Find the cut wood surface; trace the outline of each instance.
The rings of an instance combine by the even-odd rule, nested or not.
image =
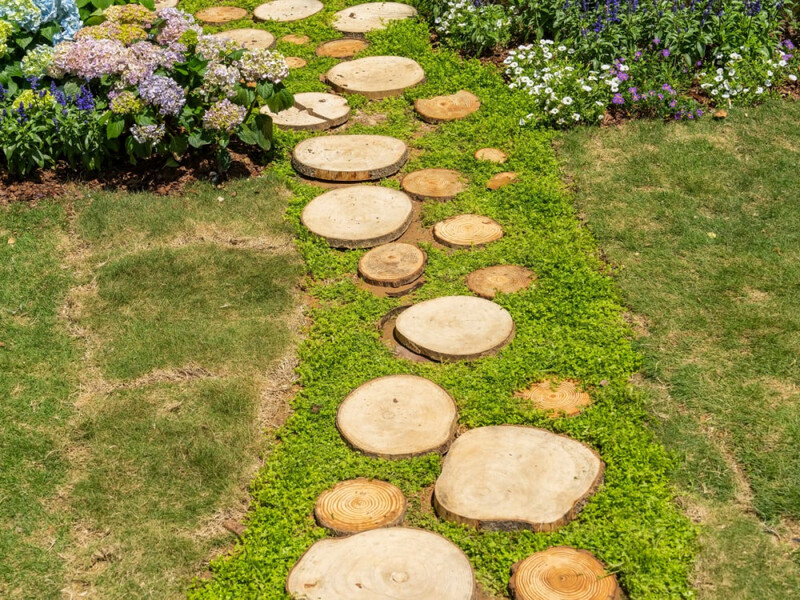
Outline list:
[[[487,184],[487,188],[491,190],[496,190],[506,186],[514,182],[519,178],[516,172],[503,172],[495,175],[488,180]]]
[[[424,71],[418,63],[408,58],[393,56],[371,56],[337,64],[326,73],[327,82],[338,92],[343,92],[360,94],[372,99],[379,99],[399,95],[406,89],[422,83],[425,79]]]
[[[245,18],[248,14],[246,10],[238,7],[228,6],[215,6],[198,11],[194,16],[200,21],[213,25],[218,24],[222,24]]]
[[[262,29],[248,28],[238,28],[211,34],[216,37],[231,39],[243,48],[252,49],[260,48],[269,49],[275,45],[276,41],[274,35],[269,32]]]
[[[474,155],[476,159],[500,164],[505,162],[508,158],[507,154],[500,150],[495,148],[482,148],[477,150]]]
[[[156,0],[155,5],[155,10],[159,10],[167,8],[173,8],[177,7],[179,0]]]
[[[466,185],[461,174],[456,170],[432,168],[411,172],[402,179],[402,188],[413,198],[420,200],[431,199],[442,201],[450,200],[458,194],[466,189]]]
[[[368,248],[397,239],[408,227],[413,217],[413,209],[411,201],[403,192],[384,187],[363,185],[343,187],[329,191],[319,196],[306,205],[301,214],[301,221],[310,231],[324,238],[332,247],[351,248]]]
[[[261,112],[270,116],[277,127],[285,129],[302,130],[325,130],[342,125],[350,118],[350,108],[345,98],[333,94],[316,92],[307,92],[294,95],[295,106],[275,114],[266,106],[262,107]]]
[[[285,58],[287,65],[290,69],[296,69],[304,67],[307,65],[307,61],[299,57],[290,56]]]
[[[311,16],[321,11],[325,6],[318,0],[273,0],[273,1],[262,4],[255,8],[253,12],[255,19],[262,21],[273,21],[286,22],[300,20]]]
[[[309,42],[311,40],[307,35],[289,34],[280,38],[280,41],[297,45],[303,45]]]
[[[452,248],[467,248],[484,245],[497,240],[503,236],[502,227],[494,220],[485,216],[470,214],[463,214],[449,218],[434,225],[433,234],[436,241]]]
[[[389,483],[378,480],[360,478],[341,482],[320,495],[315,506],[315,516],[319,524],[337,535],[349,535],[372,529],[399,525],[405,517],[407,502],[401,490]]]
[[[351,58],[357,53],[365,49],[369,44],[365,41],[360,39],[350,38],[343,38],[345,39],[334,40],[322,43],[317,47],[315,52],[319,56],[335,58]]]
[[[579,389],[574,382],[566,381],[554,382],[549,380],[545,380],[534,384],[524,390],[516,392],[515,396],[529,400],[538,408],[550,412],[555,416],[565,415],[572,416],[579,413],[592,402],[590,395]]]
[[[408,157],[408,149],[405,143],[396,138],[374,135],[337,135],[311,138],[300,142],[295,148],[292,155],[292,164],[299,173],[308,177],[337,182],[357,182],[375,180],[393,175],[404,165]]]
[[[451,441],[457,427],[457,409],[454,401],[444,389],[428,379],[412,375],[393,375],[370,380],[349,394],[340,406],[337,415],[337,426],[344,439],[354,448],[370,456],[382,458],[399,459],[435,452],[444,452]]]
[[[462,90],[451,95],[439,96],[428,99],[419,99],[415,101],[414,107],[421,119],[429,123],[440,123],[464,118],[477,111],[481,105],[479,98],[467,90]]]
[[[469,289],[482,298],[493,299],[497,293],[514,293],[529,286],[536,277],[535,273],[524,267],[513,265],[497,265],[475,271],[467,276],[466,283]]]
[[[454,544],[438,534],[424,530],[401,527],[368,530],[345,538],[319,540],[313,544],[292,569],[287,579],[286,590],[292,598],[311,600],[476,600],[477,592],[473,571],[466,555]]]
[[[513,565],[509,588],[515,600],[622,600],[623,596],[616,579],[615,575],[607,573],[603,565],[589,551],[563,546],[558,546],[536,553]]]
[[[375,285],[393,287],[407,286],[419,278],[425,269],[426,257],[425,253],[418,247],[407,243],[389,243],[373,249],[363,255],[359,261],[358,269],[361,276],[366,282]]]
[[[527,528],[537,531],[553,531],[575,518],[588,498],[593,494],[601,482],[604,466],[597,453],[587,446],[570,438],[532,427],[504,425],[478,428],[461,435],[452,445],[444,461],[442,472],[435,485],[434,502],[437,513],[445,519],[485,529],[504,530]]]
[[[445,361],[473,359],[491,355],[510,342],[514,333],[514,325],[511,315],[502,307],[490,301],[470,296],[447,296],[425,301],[410,307],[398,316],[395,326],[395,334],[399,342],[414,352],[439,361]]]
[[[387,23],[394,20],[400,20],[416,16],[417,12],[415,8],[406,4],[391,2],[378,2],[356,5],[337,12],[334,16],[333,27],[340,32],[354,34],[362,34],[376,30],[385,29]]]

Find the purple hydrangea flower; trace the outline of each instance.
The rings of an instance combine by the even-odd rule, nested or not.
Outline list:
[[[157,107],[160,114],[166,116],[174,116],[178,114],[185,104],[186,100],[184,91],[177,82],[168,77],[159,75],[154,75],[149,77],[140,83],[138,89],[140,97],[147,103]]]
[[[203,124],[206,129],[222,131],[229,133],[233,132],[243,121],[247,113],[246,108],[231,102],[227,98],[218,102],[209,108],[204,115],[203,120]]]

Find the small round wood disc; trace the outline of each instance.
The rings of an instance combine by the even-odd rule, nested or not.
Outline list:
[[[428,379],[411,375],[393,375],[370,380],[355,390],[341,403],[337,416],[337,426],[344,439],[354,448],[370,456],[391,459],[401,459],[446,450],[451,441],[457,427],[457,409],[454,401],[444,389]]]
[[[363,34],[371,31],[385,29],[387,23],[394,20],[401,20],[416,16],[417,10],[413,7],[405,4],[392,2],[377,2],[353,6],[337,12],[334,16],[333,27],[340,32],[354,34]]]
[[[596,490],[602,479],[604,466],[597,453],[587,446],[570,438],[532,427],[504,425],[478,428],[461,435],[452,445],[444,461],[442,472],[435,485],[434,502],[438,515],[445,519],[485,529],[502,530],[527,528],[537,531],[553,531],[575,518],[587,500]]]
[[[447,296],[425,301],[410,307],[398,316],[395,326],[395,334],[400,343],[414,352],[439,361],[474,359],[494,354],[513,339],[514,325],[511,315],[502,307],[490,301],[470,296]]]
[[[358,269],[361,276],[367,283],[380,286],[397,287],[404,286],[417,280],[425,269],[426,259],[425,253],[419,247],[405,243],[390,243],[375,248],[364,254],[359,261]]]
[[[500,164],[505,162],[508,158],[507,154],[496,148],[482,148],[477,150],[474,155],[477,160],[487,161]]]
[[[402,181],[402,188],[413,198],[420,200],[429,199],[444,201],[450,200],[459,193],[465,190],[466,186],[461,175],[458,171],[447,169],[424,169],[407,174]]]
[[[376,135],[337,135],[311,138],[300,142],[293,151],[292,162],[295,169],[304,176],[327,181],[344,182],[357,182],[375,180],[390,176],[400,170],[407,160],[409,151],[405,143],[395,138]]]
[[[338,64],[331,68],[326,75],[327,82],[337,91],[360,94],[372,99],[379,99],[399,95],[406,89],[422,83],[425,79],[424,71],[418,63],[410,59],[396,56],[371,56]]]
[[[250,49],[270,49],[275,45],[276,41],[274,35],[267,31],[261,29],[249,28],[238,28],[211,34],[216,37],[231,39],[243,48]]]
[[[198,11],[194,16],[201,21],[210,24],[222,24],[245,18],[248,14],[246,10],[238,7],[226,6],[215,6]]]
[[[177,7],[179,0],[156,0],[155,5],[155,10],[159,10],[167,8],[173,8]]]
[[[552,382],[548,380],[532,384],[527,389],[516,392],[515,396],[529,400],[538,408],[550,412],[555,416],[565,415],[572,416],[578,414],[586,407],[592,403],[590,395],[580,389],[571,381]]]
[[[255,19],[263,21],[273,21],[286,22],[300,20],[311,16],[321,11],[325,6],[318,0],[272,0],[255,8],[253,12]]]
[[[343,187],[331,190],[319,196],[306,205],[301,215],[301,221],[310,231],[324,238],[332,247],[347,248],[368,248],[394,240],[401,236],[408,227],[413,217],[413,207],[411,201],[403,192],[384,187],[363,185]]]
[[[463,214],[449,218],[434,225],[433,234],[436,241],[452,248],[467,248],[484,245],[497,240],[503,236],[502,227],[494,220],[484,216],[472,214]]]
[[[513,172],[502,172],[491,177],[487,184],[487,188],[491,190],[496,190],[506,186],[516,181],[518,177],[517,173]]]
[[[473,571],[466,555],[454,544],[438,534],[424,530],[401,527],[392,527],[366,531],[349,537],[323,539],[314,543],[295,565],[288,576],[286,589],[290,597],[318,600],[475,600],[477,592]]]
[[[305,67],[307,65],[307,61],[299,57],[290,56],[285,58],[287,65],[290,69],[296,69]]]
[[[435,97],[428,99],[419,99],[415,101],[414,107],[421,119],[429,123],[440,123],[464,118],[477,111],[482,106],[477,96],[465,90],[461,90],[455,94]]]
[[[350,38],[343,38],[322,43],[316,49],[317,56],[336,58],[351,58],[357,53],[365,49],[369,44],[365,41],[360,39]]]
[[[531,271],[523,267],[514,265],[497,265],[475,271],[467,276],[466,283],[469,289],[480,297],[492,299],[499,293],[514,293],[529,286],[537,276]]]
[[[332,94],[316,92],[297,93],[294,97],[295,106],[275,114],[266,106],[262,107],[261,112],[270,116],[276,126],[282,129],[305,130],[325,130],[342,125],[350,118],[350,108],[345,98]]]
[[[309,37],[305,35],[292,34],[288,34],[279,39],[280,41],[297,45],[304,45],[310,41]]]
[[[515,600],[621,600],[622,594],[615,575],[607,573],[603,565],[590,552],[560,545],[532,555],[513,566],[509,587]]]
[[[398,487],[383,481],[360,478],[341,482],[322,493],[317,500],[315,508],[315,516],[319,524],[337,535],[349,535],[368,530],[399,525],[405,516],[407,503],[405,496]]]

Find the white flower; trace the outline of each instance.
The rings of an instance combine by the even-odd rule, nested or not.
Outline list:
[[[604,105],[604,103],[600,101],[596,101],[595,104],[600,107],[603,107]]]
[[[573,102],[572,98],[568,96],[565,96],[562,101],[564,105],[571,105]]]
[[[713,79],[717,82],[722,82],[724,78],[722,75],[718,75]]]
[[[764,88],[762,87],[757,87],[756,91],[754,92],[759,95],[760,95],[764,93]]]
[[[590,92],[594,89],[592,87],[587,85],[583,85],[581,89],[586,92]]]
[[[581,119],[581,115],[577,113],[573,113],[572,117],[574,121],[578,121]]]
[[[797,77],[797,76],[792,74],[788,76],[788,79],[793,82],[796,82],[798,78]]]
[[[555,108],[554,108],[549,111],[550,113],[550,114],[554,115],[558,114],[559,110],[557,107]]]
[[[601,65],[601,70],[608,70],[610,69],[610,65],[604,64],[605,65]]]

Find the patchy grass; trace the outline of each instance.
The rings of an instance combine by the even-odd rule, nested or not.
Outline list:
[[[800,589],[800,566],[790,558],[799,541],[800,497],[800,307],[797,293],[800,288],[800,207],[797,202],[797,166],[800,156],[799,103],[773,102],[758,108],[732,111],[728,120],[688,124],[632,123],[616,129],[578,131],[562,138],[561,151],[577,190],[579,207],[615,269],[638,328],[637,346],[645,356],[644,370],[655,399],[650,408],[659,437],[681,458],[674,476],[699,521],[706,525],[697,575],[701,598],[790,598]]]

